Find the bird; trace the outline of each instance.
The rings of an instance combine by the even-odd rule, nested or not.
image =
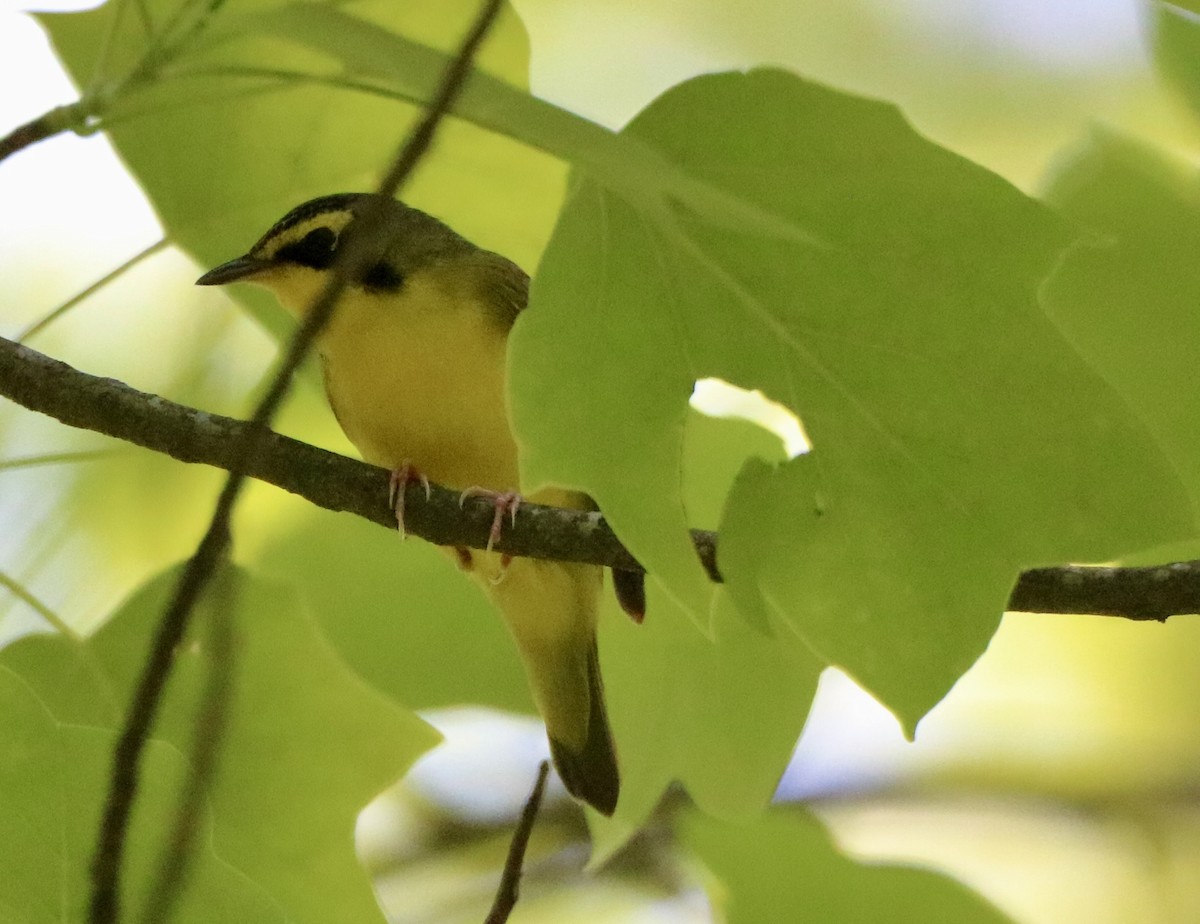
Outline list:
[[[529,276],[509,258],[476,246],[435,217],[395,199],[370,193],[341,193],[312,199],[286,212],[247,252],[212,269],[196,280],[198,285],[250,283],[267,289],[292,316],[301,320],[328,283],[351,222],[373,203],[381,209],[388,246],[376,250],[356,279],[350,279],[317,343],[329,405],[345,434],[366,461],[392,471],[401,531],[405,482],[415,477],[495,500],[494,538],[505,516],[514,515],[520,502],[517,446],[506,411],[507,335],[528,301]],[[604,571],[599,566],[508,557],[492,551],[446,548],[459,567],[471,574],[499,610],[516,645],[537,708],[544,721],[553,761],[568,792],[604,815],[613,815],[621,788],[617,757],[606,709],[597,644],[597,625]],[[614,586],[622,604],[638,622],[646,609],[641,574],[615,571]],[[596,509],[589,496],[553,486],[529,496],[530,501],[577,509]]]

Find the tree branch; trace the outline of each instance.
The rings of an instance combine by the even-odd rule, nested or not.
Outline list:
[[[235,463],[234,449],[249,424],[187,407],[134,389],[115,380],[91,376],[29,348],[0,338],[0,393],[24,407],[55,418],[68,425],[93,430],[192,463],[201,463],[228,470]],[[1117,616],[1137,620],[1163,620],[1172,615],[1200,612],[1200,562],[1184,562],[1144,568],[1064,567],[1033,569],[1022,574],[1007,605],[1011,611]],[[387,498],[389,477],[385,470],[267,431],[259,451],[244,471],[247,476],[275,485],[328,510],[351,513],[394,530],[394,515]],[[641,566],[622,545],[599,513],[555,508],[529,503],[521,505],[514,526],[506,527],[495,549],[508,554],[640,570]],[[406,531],[436,544],[485,549],[494,510],[485,499],[470,499],[460,510],[457,492],[434,485],[428,501],[420,484],[413,481],[406,490]],[[713,580],[718,581],[715,533],[695,530],[691,533],[699,556]]]
[[[506,924],[519,897],[519,885],[528,844],[534,823],[541,804],[550,767],[548,761],[542,761],[539,766],[535,784],[527,800],[513,835],[493,904],[483,924]]]
[[[229,470],[237,462],[235,449],[250,425],[245,422],[200,411],[130,387],[116,380],[89,375],[25,346],[0,338],[0,394],[23,406],[75,427],[88,429],[189,462]],[[351,513],[394,531],[397,522],[388,498],[390,474],[385,470],[266,430],[261,447],[245,468],[245,474],[301,496],[323,509]],[[634,570],[642,570],[597,512],[575,511],[523,502],[513,527],[506,527],[495,549],[508,554],[558,560],[589,562]],[[433,485],[427,502],[422,485],[415,480],[406,487],[405,530],[435,544],[486,548],[495,507],[486,499],[469,499],[460,509],[458,492]],[[712,533],[697,533],[709,550],[710,562],[716,555]]]

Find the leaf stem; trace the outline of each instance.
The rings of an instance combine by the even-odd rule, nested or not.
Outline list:
[[[65,464],[94,461],[114,457],[120,454],[123,450],[111,449],[97,450],[73,451],[55,453],[49,453],[6,459],[0,459],[0,471],[23,469],[46,465]]]
[[[0,572],[0,585],[30,607],[57,631],[73,642],[79,642],[83,639],[80,634],[56,613],[37,598],[19,582],[3,572]]]
[[[81,130],[92,116],[90,104],[82,99],[74,103],[56,107],[36,118],[16,128],[0,139],[0,162],[15,153],[40,141],[69,130]]]
[[[143,261],[165,248],[170,241],[164,237],[138,253],[46,314],[19,333],[16,342],[24,343],[34,336],[41,332],[76,306],[135,267]]]

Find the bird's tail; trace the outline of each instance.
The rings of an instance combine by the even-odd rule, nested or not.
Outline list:
[[[555,736],[555,728],[548,726],[547,730],[554,763],[568,791],[606,816],[612,816],[619,794],[619,775],[614,748],[606,712],[597,646],[593,638],[587,660],[588,713],[586,737],[581,748],[574,748]]]
[[[606,712],[596,640],[597,612],[604,579],[599,567],[517,558],[500,570],[500,556],[474,554],[478,565],[472,571],[501,611],[518,648],[536,705],[545,723],[555,765],[569,793],[606,815],[612,815],[619,795],[618,767]]]

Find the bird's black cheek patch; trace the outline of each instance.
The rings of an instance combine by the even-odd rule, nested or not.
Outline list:
[[[401,273],[391,266],[383,262],[377,262],[364,273],[361,281],[364,286],[371,289],[387,292],[396,292],[402,287],[404,279]]]

